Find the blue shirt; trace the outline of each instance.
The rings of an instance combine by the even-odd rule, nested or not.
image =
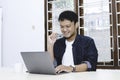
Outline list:
[[[98,56],[97,49],[96,47],[93,39],[89,37],[85,36],[77,35],[73,44],[72,45],[73,56],[74,64],[77,65],[81,64],[82,63],[87,63],[87,66],[89,63],[91,67],[87,67],[89,68],[86,70],[91,71],[96,71],[96,68]],[[57,65],[61,65],[62,63],[62,58],[66,48],[65,41],[65,37],[62,38],[57,40],[54,45],[54,51],[53,49],[54,53],[54,56],[57,62]]]

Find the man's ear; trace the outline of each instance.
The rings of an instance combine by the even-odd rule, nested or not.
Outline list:
[[[77,21],[75,25],[76,29],[80,26],[79,25]]]

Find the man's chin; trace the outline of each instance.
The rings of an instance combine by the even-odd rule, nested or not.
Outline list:
[[[70,38],[70,35],[63,35],[66,39]]]
[[[68,36],[67,36],[63,36],[67,39],[71,38]]]

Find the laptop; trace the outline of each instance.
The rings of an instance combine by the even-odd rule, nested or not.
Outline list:
[[[54,65],[48,52],[21,52],[21,55],[25,64],[26,67],[29,73],[44,74],[55,74],[53,75],[57,74],[55,71]]]

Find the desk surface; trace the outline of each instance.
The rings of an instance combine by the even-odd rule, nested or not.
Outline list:
[[[98,70],[95,72],[83,72],[69,73],[57,75],[51,75],[37,74],[31,74],[23,72],[16,72],[11,70],[5,69],[0,69],[0,80],[120,80],[120,70]]]

